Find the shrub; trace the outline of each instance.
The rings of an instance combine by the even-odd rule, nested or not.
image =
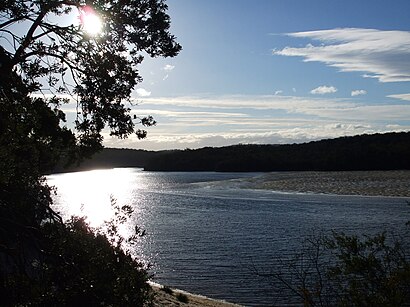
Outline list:
[[[178,293],[176,296],[176,297],[178,300],[179,301],[183,303],[188,303],[189,301],[189,300],[188,296],[182,293]]]

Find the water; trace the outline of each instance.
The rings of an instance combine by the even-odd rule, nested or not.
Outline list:
[[[361,234],[374,234],[384,229],[402,232],[409,217],[405,198],[395,198],[293,194],[288,194],[238,188],[241,179],[259,174],[229,173],[177,173],[143,172],[138,169],[116,169],[97,171],[49,175],[49,184],[57,186],[59,194],[55,198],[55,208],[67,217],[73,214],[88,216],[90,223],[96,227],[112,215],[109,200],[110,194],[121,204],[131,204],[135,210],[130,226],[137,224],[148,233],[136,247],[135,252],[145,261],[151,263],[155,282],[192,292],[249,306],[266,306],[290,301],[281,288],[255,275],[254,270],[266,272],[272,269],[275,257],[287,258],[300,249],[302,238],[314,232],[335,230]]]

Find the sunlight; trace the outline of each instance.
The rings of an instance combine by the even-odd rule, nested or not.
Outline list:
[[[95,11],[96,10],[92,9],[90,6],[86,6],[81,9],[80,14],[80,21],[83,28],[89,35],[94,36],[95,36],[102,33],[103,25],[103,23],[101,19]]]
[[[72,215],[82,216],[86,216],[91,226],[99,226],[105,221],[111,219],[113,215],[110,199],[111,196],[116,199],[118,204],[128,204],[132,196],[133,182],[133,175],[131,171],[126,169],[113,169],[109,170],[98,170],[65,174],[62,176],[57,174],[50,176],[48,180],[50,184],[57,187],[57,197],[61,213],[66,218]]]

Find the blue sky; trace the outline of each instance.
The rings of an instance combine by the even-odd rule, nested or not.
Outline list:
[[[298,0],[167,0],[172,23],[171,30],[183,47],[181,54],[171,59],[146,59],[140,69],[144,81],[138,85],[133,97],[140,103],[132,112],[139,115],[152,114],[158,122],[157,126],[149,129],[148,140],[141,141],[131,138],[124,140],[106,138],[105,146],[141,148],[146,149],[195,148],[206,146],[220,146],[241,143],[293,143],[355,134],[410,130],[410,1],[347,0]]]

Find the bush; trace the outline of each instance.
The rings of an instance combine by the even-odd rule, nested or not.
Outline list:
[[[66,224],[47,223],[43,224],[40,235],[43,252],[39,257],[34,257],[30,267],[27,267],[25,271],[15,271],[2,275],[0,290],[2,294],[2,306],[30,305],[93,306],[101,305],[122,306],[151,306],[153,297],[152,289],[147,282],[150,276],[145,265],[133,258],[131,254],[121,247],[122,239],[117,239],[117,245],[113,245],[112,237],[119,237],[116,228],[94,229],[89,226],[84,218],[73,217]],[[114,216],[121,218],[123,215],[122,211]],[[113,226],[113,221],[107,223],[108,226]]]
[[[183,303],[188,303],[189,301],[189,300],[188,296],[182,293],[178,293],[176,296],[176,297],[178,300],[179,301]]]
[[[260,272],[256,269],[256,274],[267,279],[271,282],[274,280],[285,286],[290,292],[299,297],[304,306],[410,306],[410,264],[406,249],[406,241],[395,236],[389,236],[384,232],[374,236],[365,236],[349,235],[333,232],[332,236],[315,236],[305,239],[301,252],[294,255],[293,259],[288,260],[276,259],[274,268],[268,273]]]

